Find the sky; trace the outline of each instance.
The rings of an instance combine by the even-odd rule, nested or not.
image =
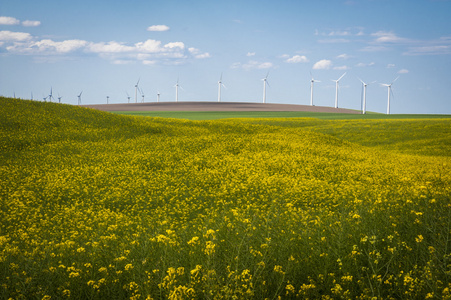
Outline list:
[[[314,83],[313,104],[319,106],[335,106],[335,81],[346,72],[345,76],[339,81],[338,107],[361,110],[363,89],[361,80],[369,84],[366,89],[366,110],[382,113],[387,111],[388,87],[381,85],[393,83],[390,107],[390,114],[451,114],[451,0],[319,0],[315,1],[293,0],[227,0],[193,0],[189,1],[163,0],[81,0],[77,1],[55,0],[1,0],[0,5],[0,95],[41,101],[52,92],[55,102],[77,105],[80,92],[82,104],[122,103],[135,102],[135,86],[139,79],[137,101],[156,102],[158,92],[162,102],[175,101],[176,83],[179,82],[178,101],[218,101],[218,82],[222,76],[221,102],[263,102],[263,78],[267,76],[266,103],[277,103],[310,105],[311,77],[318,81]]]

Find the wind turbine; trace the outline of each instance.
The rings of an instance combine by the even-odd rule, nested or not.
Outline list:
[[[310,105],[313,106],[313,90],[314,82],[322,82],[318,80],[314,80],[312,73],[310,71],[311,79],[310,95]]]
[[[142,89],[140,89],[140,91],[142,98],[142,103],[144,103],[144,94]]]
[[[335,101],[335,108],[338,108],[338,93],[339,81],[346,75],[346,71],[340,78],[336,80],[331,80],[335,82],[336,82],[336,86]]]
[[[81,103],[81,96],[83,92],[82,90],[78,96],[77,95],[78,99],[78,105],[82,104]]]
[[[54,99],[53,95],[52,86],[51,89],[50,93],[48,97],[50,102],[52,102],[52,97]]]
[[[130,102],[130,97],[128,93],[129,92],[126,92],[128,101],[129,104]]]
[[[268,83],[267,79],[269,75],[269,71],[264,79],[262,79],[263,83],[263,103],[266,103],[266,85],[270,86],[269,85],[269,81]]]
[[[222,74],[221,72],[220,80],[218,82],[218,102],[221,102],[221,87],[222,85],[225,89],[226,88],[224,84],[222,82]]]
[[[394,82],[399,78],[399,77],[399,76],[395,78],[397,79],[395,79],[389,84],[381,84],[382,86],[386,86],[388,89],[388,97],[387,110],[387,114],[390,114],[390,97],[392,92],[391,91],[391,87]]]
[[[135,103],[137,103],[137,97],[138,87],[140,79],[141,78],[139,78],[135,86]]]
[[[160,93],[158,90],[157,95],[157,102],[161,101],[160,100]]]
[[[358,78],[361,83],[362,83],[363,87],[363,101],[362,114],[366,114],[366,89],[369,84],[364,82],[362,79]],[[373,82],[369,83],[371,84],[375,82],[374,80]]]
[[[31,100],[33,100],[33,93],[31,91]]]
[[[177,82],[175,86],[174,86],[176,89],[176,102],[178,102],[178,89],[179,87],[183,89],[179,84],[179,79],[177,79]]]
[[[60,104],[61,102],[62,97],[58,94],[58,100]]]
[[[43,97],[44,102],[46,102],[47,97]]]
[[[106,96],[107,100],[107,104],[109,104],[109,96]]]

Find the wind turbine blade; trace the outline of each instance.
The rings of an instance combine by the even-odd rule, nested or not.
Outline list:
[[[268,71],[266,76],[265,79],[267,79],[269,75],[269,71]]]
[[[399,75],[398,77],[395,77],[397,78],[393,80],[391,84],[392,84],[399,79]]]
[[[221,83],[222,86],[226,89],[228,88],[223,84]]]
[[[220,80],[222,82],[223,73],[221,73]]]
[[[346,72],[336,81],[339,81],[345,76],[347,72]]]
[[[364,81],[359,78],[358,78],[360,82],[364,85],[366,85]]]

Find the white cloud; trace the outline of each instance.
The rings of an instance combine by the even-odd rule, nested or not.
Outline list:
[[[201,53],[199,49],[192,47],[190,48],[188,48],[188,50],[195,58],[200,59],[206,58],[210,58],[211,56],[208,52],[204,53]]]
[[[399,74],[405,74],[409,73],[409,70],[405,69],[402,69],[397,72]]]
[[[246,55],[246,56],[251,57],[251,56],[255,56],[257,54],[254,52],[248,52]]]
[[[151,53],[157,53],[161,51],[162,51],[161,45],[161,41],[153,40],[149,39],[144,42],[140,42],[135,44],[136,49],[138,52]]]
[[[332,65],[332,61],[324,59],[319,61],[314,64],[313,69],[317,70],[324,69],[330,69],[330,68]]]
[[[335,70],[348,70],[349,68],[349,67],[345,65],[343,66],[339,66],[332,68]]]
[[[332,36],[347,36],[351,35],[351,33],[347,31],[332,31],[327,35]]]
[[[182,42],[173,42],[169,43],[163,46],[166,48],[171,49],[179,48],[180,49],[184,49],[185,47],[184,43]]]
[[[395,64],[389,64],[388,63],[387,68],[394,68],[395,66]]]
[[[130,52],[134,50],[134,47],[124,45],[124,44],[113,41],[111,41],[107,43],[102,42],[98,43],[89,43],[87,49],[89,52],[100,53],[117,53]]]
[[[195,55],[195,58],[200,59],[206,58],[210,58],[211,56],[207,51],[206,53],[202,53],[202,54]]]
[[[346,59],[344,60],[351,58],[349,57],[352,57],[347,54],[341,54],[336,57],[339,59]]]
[[[28,27],[36,27],[40,25],[41,23],[40,21],[36,21],[26,20],[27,21],[23,21],[22,24],[23,26]]]
[[[160,32],[168,31],[171,28],[166,25],[153,25],[149,27],[148,26],[147,31]]]
[[[60,42],[55,42],[51,40],[43,40],[34,43],[33,42],[32,47],[36,46],[39,50],[40,51],[47,51],[45,50],[55,51],[59,53],[67,53],[81,48],[88,44],[87,43],[87,42],[83,40],[67,40]]]
[[[287,63],[302,63],[309,62],[309,61],[306,56],[304,56],[296,55],[286,60]]]
[[[30,40],[33,38],[32,37],[29,33],[19,32],[4,31],[0,31],[0,41],[13,41],[11,42],[20,41],[25,41]]]
[[[371,62],[369,63],[360,63],[356,64],[356,67],[367,67],[375,65],[375,62]]]
[[[380,43],[393,43],[405,41],[406,39],[399,37],[395,34],[393,32],[379,31],[370,35],[377,37],[375,41],[375,42]]]
[[[264,62],[252,61],[252,60],[245,64],[242,64],[238,62],[232,64],[231,68],[235,69],[239,68],[243,68],[244,70],[261,69],[266,69],[274,67],[272,66],[274,65],[270,62]]]
[[[21,22],[17,19],[12,17],[0,16],[0,25],[16,25],[20,23]]]

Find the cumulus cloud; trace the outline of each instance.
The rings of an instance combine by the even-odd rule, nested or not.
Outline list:
[[[61,58],[63,53],[67,58],[67,54],[77,51],[80,53],[93,53],[102,58],[110,60],[114,64],[128,64],[138,61],[147,65],[158,63],[170,64],[175,62],[182,63],[182,59],[192,58],[199,59],[203,59],[211,57],[210,53],[202,51],[193,47],[187,49],[184,43],[179,41],[167,43],[163,45],[161,41],[150,39],[133,44],[129,44],[115,41],[103,42],[92,42],[81,40],[71,40],[55,41],[51,39],[38,39],[28,33],[22,32],[0,31],[0,47],[12,54],[27,55],[36,55],[36,59],[46,56],[57,55]]]
[[[161,41],[160,41],[149,39],[144,42],[140,42],[135,44],[135,47],[137,51],[147,53],[157,53],[161,51]]]
[[[147,28],[147,31],[158,32],[162,32],[167,31],[171,28],[166,25],[152,25]]]
[[[172,49],[176,48],[183,49],[185,48],[185,46],[183,42],[172,42],[170,43],[166,43],[168,44],[164,45],[165,48]]]
[[[255,56],[256,53],[254,52],[248,52],[246,55],[246,56],[251,57],[251,56]]]
[[[40,21],[36,21],[26,20],[27,21],[23,21],[22,24],[23,26],[28,27],[36,27],[40,25],[41,23]]]
[[[309,62],[309,61],[306,56],[296,55],[292,57],[287,59],[285,62],[290,63],[302,63]]]
[[[313,69],[317,70],[324,69],[330,69],[332,65],[332,61],[324,59],[319,61],[314,64]]]
[[[13,17],[1,16],[0,17],[0,25],[16,25],[20,23],[21,22],[17,19]]]
[[[29,33],[19,32],[4,31],[0,31],[0,41],[6,41],[4,42],[11,41],[9,42],[25,41],[30,40],[33,38],[32,37]]]
[[[405,74],[409,73],[409,70],[405,69],[401,69],[396,73],[401,74]]]
[[[395,66],[395,64],[389,64],[388,63],[387,68],[394,68]]]
[[[124,45],[124,44],[113,41],[111,41],[107,43],[102,42],[98,43],[89,43],[87,49],[89,52],[100,53],[117,53],[130,52],[134,50],[134,47]]]

